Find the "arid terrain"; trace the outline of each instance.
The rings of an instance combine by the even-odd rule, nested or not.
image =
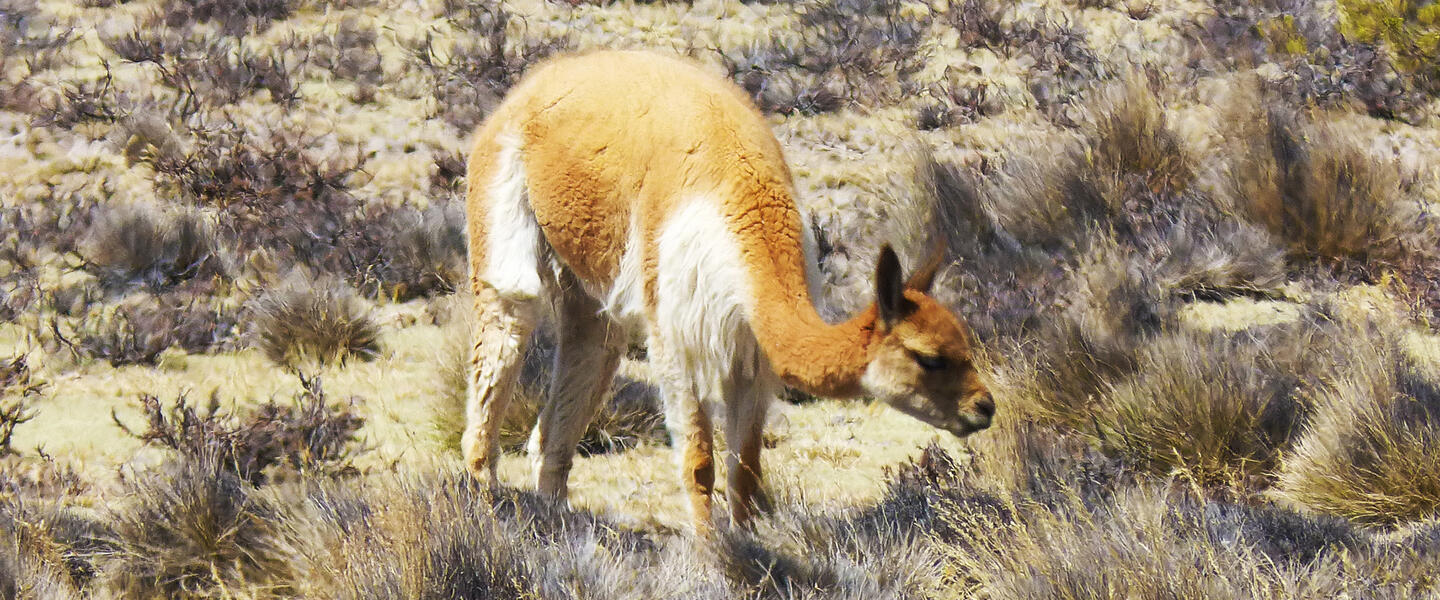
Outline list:
[[[1421,0],[615,0],[80,0],[0,0],[0,598],[1440,598],[1440,32],[1440,4]],[[749,91],[783,145],[822,254],[822,315],[837,321],[872,302],[875,258],[887,242],[912,266],[939,240],[949,249],[935,295],[968,320],[998,411],[995,426],[961,441],[876,403],[785,394],[767,424],[764,476],[771,506],[752,528],[721,527],[713,539],[694,538],[642,344],[631,347],[606,409],[584,438],[565,506],[535,496],[522,446],[546,383],[554,343],[543,329],[526,359],[522,397],[505,429],[502,490],[480,489],[463,467],[458,446],[469,334],[463,175],[468,135],[531,65],[557,53],[635,47],[689,56]]]

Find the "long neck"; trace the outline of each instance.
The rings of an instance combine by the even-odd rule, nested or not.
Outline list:
[[[838,398],[856,397],[862,393],[860,382],[873,351],[873,342],[878,339],[875,330],[876,312],[873,306],[847,321],[834,325],[824,322],[815,309],[807,292],[801,292],[798,298],[787,301],[779,299],[761,300],[754,308],[753,322],[757,339],[773,369],[786,384],[814,395]]]
[[[780,147],[761,120],[755,122],[756,137],[766,148],[757,153],[747,152],[741,143],[726,162],[746,176],[717,186],[726,200],[724,210],[729,227],[738,240],[752,280],[750,315],[753,333],[773,369],[786,384],[812,394],[829,397],[853,397],[862,394],[861,381],[874,349],[877,314],[874,306],[842,324],[830,325],[819,316],[809,292],[803,244],[805,225],[794,202],[788,169],[781,159]],[[715,131],[721,137],[737,136],[734,131]]]

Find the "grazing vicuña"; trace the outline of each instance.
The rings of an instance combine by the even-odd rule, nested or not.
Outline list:
[[[818,396],[839,397],[873,396],[908,414],[960,437],[989,426],[995,405],[974,367],[963,322],[927,295],[940,261],[940,252],[906,282],[894,251],[880,250],[874,304],[847,322],[831,325],[822,320],[811,301],[816,247],[794,201],[794,187],[780,147],[762,116],[737,86],[680,59],[639,52],[600,52],[550,61],[528,75],[478,129],[468,167],[468,208],[471,270],[478,314],[466,428],[462,445],[471,472],[494,483],[497,431],[522,361],[523,349],[543,307],[554,307],[558,341],[553,382],[530,443],[540,491],[563,497],[577,442],[600,405],[633,330],[646,335],[697,530],[709,529],[714,475],[711,414],[726,427],[729,508],[734,522],[743,524],[752,512],[760,478],[761,431],[767,406],[782,382]]]

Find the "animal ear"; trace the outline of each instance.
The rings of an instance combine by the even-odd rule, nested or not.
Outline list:
[[[882,248],[876,270],[877,306],[881,322],[887,328],[904,317],[909,312],[906,307],[907,301],[903,296],[904,289],[903,276],[898,258],[890,246],[886,245]]]
[[[930,256],[921,268],[913,274],[907,282],[905,287],[929,294],[939,269],[944,263],[946,252],[946,247],[943,240],[937,242],[932,249]]]

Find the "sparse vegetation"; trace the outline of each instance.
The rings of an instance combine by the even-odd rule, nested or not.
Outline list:
[[[1440,337],[1440,178],[1430,151],[1437,143],[1436,4],[1416,1],[1220,0],[929,1],[445,2],[401,6],[392,0],[85,1],[74,7],[0,0],[0,364],[0,598],[485,598],[1169,598],[1430,597],[1440,588]],[[935,238],[949,249],[935,295],[965,316],[998,411],[992,429],[956,442],[889,410],[810,397],[775,404],[765,438],[770,505],[747,530],[722,527],[709,541],[672,529],[686,517],[644,351],[633,347],[583,445],[568,507],[528,492],[524,447],[555,356],[549,332],[536,333],[502,434],[501,489],[480,487],[459,465],[458,438],[470,353],[464,199],[467,135],[535,63],[559,52],[604,47],[673,50],[728,73],[766,113],[789,157],[796,190],[819,244],[826,318],[870,302],[873,249],[891,242],[910,263]]]

